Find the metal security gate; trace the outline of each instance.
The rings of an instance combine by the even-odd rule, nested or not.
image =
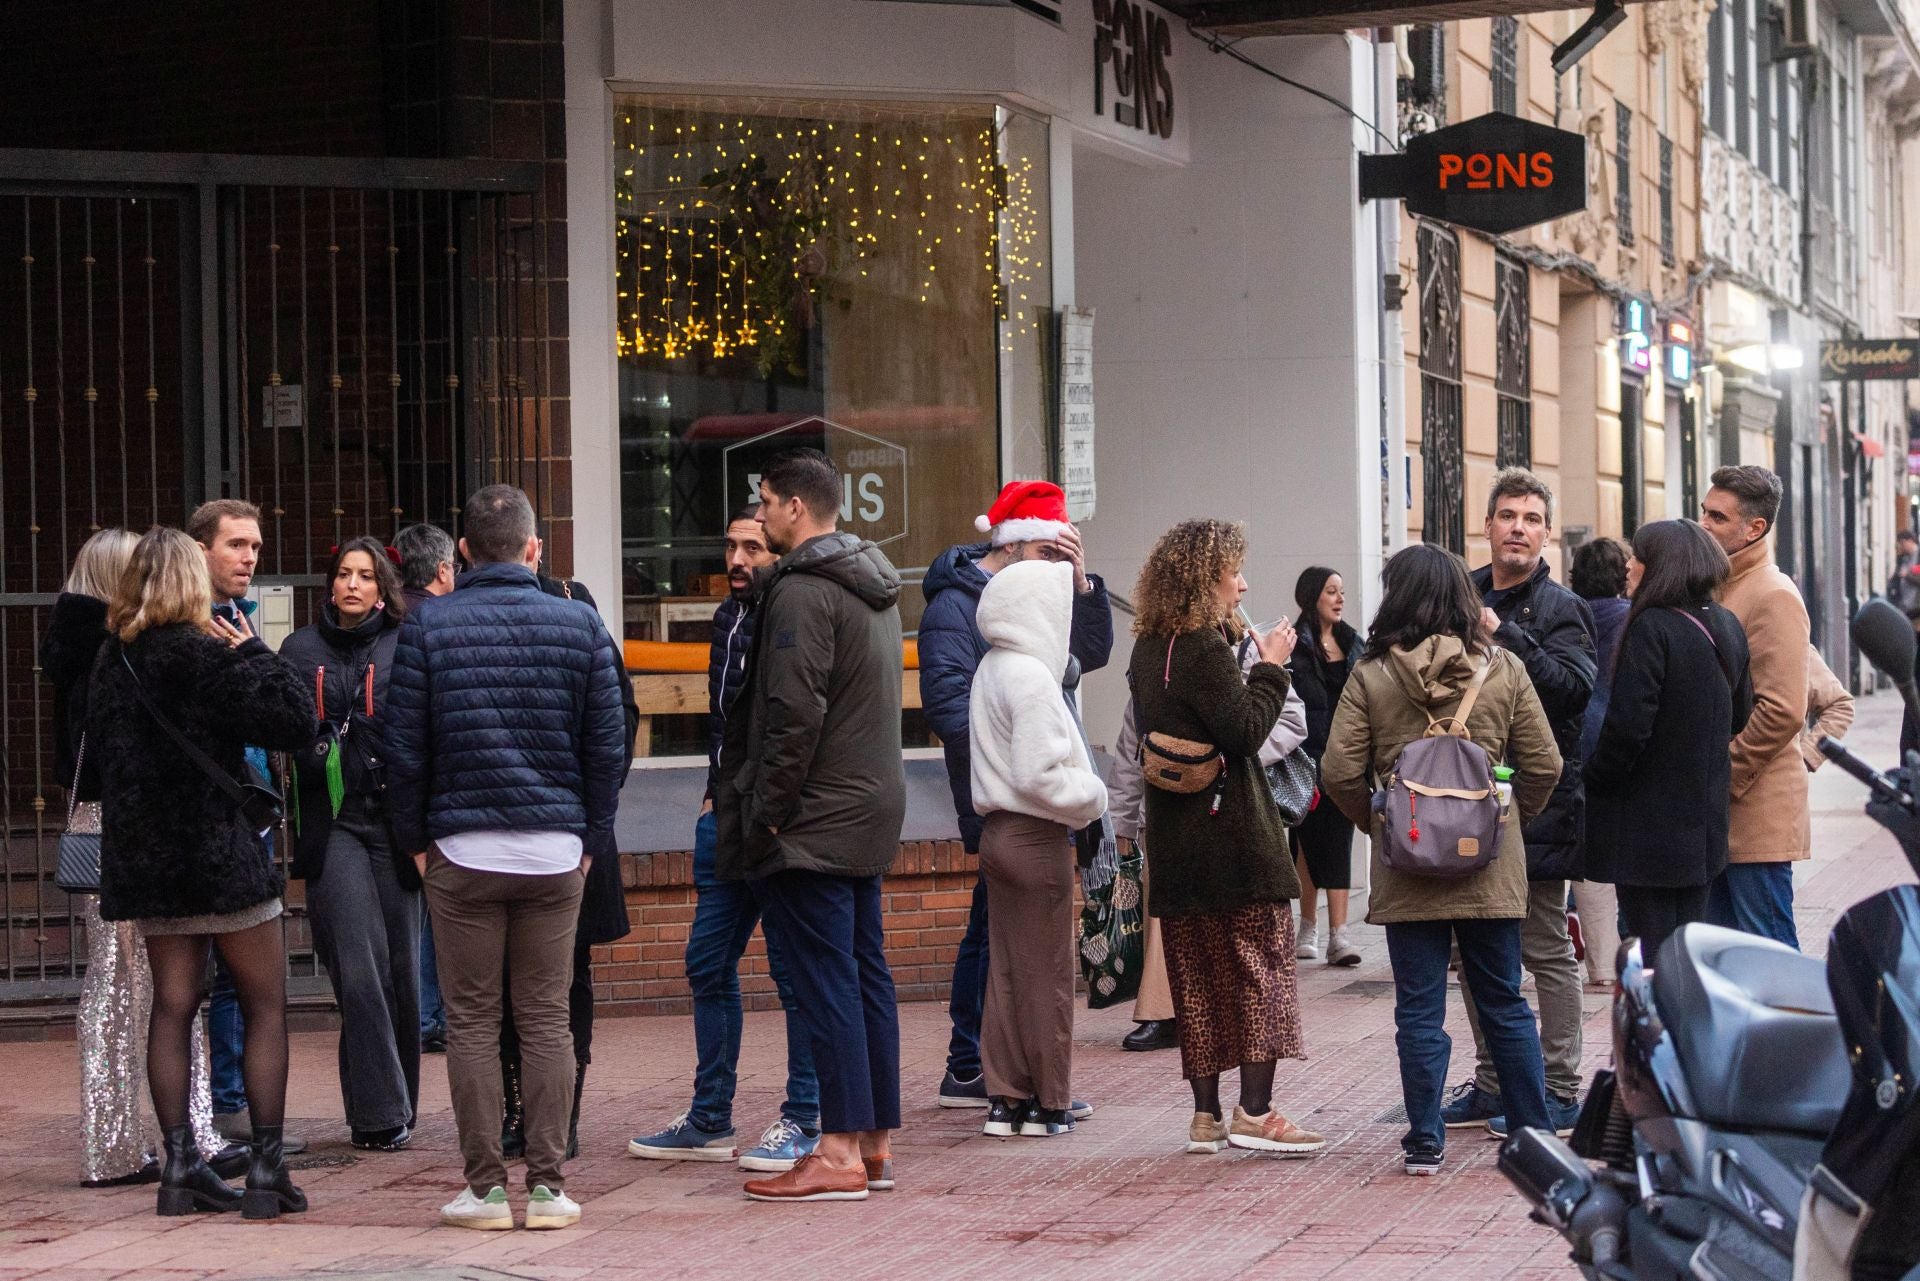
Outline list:
[[[554,377],[543,225],[534,218],[537,166],[480,163],[0,151],[0,930],[0,1017],[67,1004],[76,996],[86,945],[72,905],[50,882],[69,780],[53,777],[51,690],[37,668],[37,646],[75,550],[99,528],[179,523],[206,497],[241,496],[262,507],[264,546],[256,582],[293,588],[295,623],[311,619],[331,547],[359,532],[389,540],[401,526],[426,519],[455,531],[464,495],[498,479],[524,484],[545,512],[545,469],[530,456]],[[303,914],[290,902],[288,937],[295,993],[319,993]]]

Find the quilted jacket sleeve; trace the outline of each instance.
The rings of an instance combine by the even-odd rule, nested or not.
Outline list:
[[[969,743],[970,686],[983,652],[969,613],[962,607],[960,591],[941,592],[926,608],[918,635],[923,710],[929,726],[942,742],[959,746]]]
[[[592,662],[588,671],[587,710],[583,732],[581,766],[587,826],[585,848],[590,851],[607,847],[611,840],[618,799],[629,763],[630,738],[626,735],[627,724],[621,678],[622,667],[613,640],[595,614]]]
[[[389,818],[395,842],[402,854],[414,854],[427,849],[427,781],[431,775],[432,754],[429,715],[430,686],[423,628],[417,618],[409,618],[400,628],[389,685],[387,726]]]

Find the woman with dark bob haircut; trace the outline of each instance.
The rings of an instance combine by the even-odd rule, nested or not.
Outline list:
[[[1351,820],[1374,835],[1373,886],[1367,920],[1385,926],[1396,992],[1397,1047],[1408,1128],[1402,1140],[1405,1173],[1431,1175],[1441,1168],[1446,1133],[1440,1111],[1452,1044],[1444,1028],[1449,961],[1457,939],[1462,976],[1480,1013],[1509,1124],[1549,1128],[1542,1053],[1532,1013],[1522,995],[1521,924],[1529,909],[1529,888],[1521,827],[1548,803],[1563,763],[1550,726],[1521,659],[1491,644],[1482,627],[1483,604],[1458,556],[1434,545],[1416,545],[1394,555],[1383,573],[1384,594],[1363,652],[1340,697],[1322,762],[1321,788]],[[1372,810],[1373,780],[1389,778],[1403,750],[1466,707],[1464,729],[1494,760],[1511,766],[1515,812],[1503,826],[1495,860],[1468,876],[1441,878],[1388,867],[1381,854],[1381,832]],[[1466,695],[1477,680],[1480,685],[1469,707]]]
[[[296,757],[297,800],[294,875],[303,878],[316,951],[324,964],[341,1012],[338,1071],[352,1146],[365,1150],[394,1151],[409,1143],[419,1090],[419,960],[422,913],[421,881],[409,853],[396,850],[388,826],[385,793],[387,695],[398,631],[407,609],[402,584],[388,549],[372,538],[356,536],[333,550],[319,620],[288,637],[281,650],[316,696],[315,743]]]
[[[1665,520],[1642,526],[1635,535],[1626,573],[1632,604],[1612,666],[1612,693],[1594,753],[1586,760],[1588,879],[1614,882],[1629,935],[1640,938],[1643,957],[1651,962],[1660,945],[1683,924],[1705,919],[1708,887],[1727,863],[1730,780],[1729,742],[1747,722],[1753,703],[1746,636],[1737,618],[1713,600],[1731,570],[1726,554],[1701,525],[1689,520]]]

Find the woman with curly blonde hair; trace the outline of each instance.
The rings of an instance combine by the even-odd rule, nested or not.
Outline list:
[[[1297,1155],[1318,1152],[1325,1142],[1273,1109],[1271,1098],[1276,1061],[1304,1056],[1295,973],[1295,940],[1289,900],[1300,893],[1284,827],[1259,762],[1259,753],[1283,712],[1289,689],[1288,661],[1296,635],[1287,622],[1252,638],[1258,659],[1243,678],[1235,647],[1243,632],[1233,615],[1248,586],[1242,573],[1247,543],[1243,526],[1213,519],[1183,522],[1162,536],[1143,568],[1136,589],[1136,638],[1130,672],[1139,737],[1207,744],[1224,762],[1218,778],[1202,790],[1186,793],[1147,787],[1145,827],[1150,915],[1159,919],[1180,1037],[1183,1073],[1192,1086],[1196,1110],[1189,1129],[1187,1151],[1212,1154],[1230,1146]],[[1229,1124],[1222,1111],[1219,1076],[1237,1066],[1241,1097]]]

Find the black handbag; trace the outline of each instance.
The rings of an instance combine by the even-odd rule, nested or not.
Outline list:
[[[101,840],[100,806],[97,802],[78,802],[77,794],[87,741],[82,734],[72,787],[69,794],[69,812],[67,826],[58,841],[54,882],[57,887],[70,894],[96,894],[100,892]]]
[[[149,698],[124,651],[121,655],[123,664],[133,678],[137,697],[147,712],[194,764],[200,768],[235,804],[252,829],[262,836],[281,823],[284,815],[284,799],[281,793],[265,781],[248,765],[248,780],[242,783],[194,744],[163,715]]]
[[[1299,746],[1277,762],[1265,767],[1265,775],[1284,825],[1293,828],[1302,822],[1311,808],[1318,788],[1318,764],[1303,746]]]

